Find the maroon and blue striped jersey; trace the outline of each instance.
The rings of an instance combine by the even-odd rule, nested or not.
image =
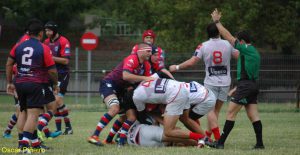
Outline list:
[[[48,70],[54,68],[55,68],[55,64],[52,58],[51,52],[49,48],[38,40],[34,38],[30,38],[29,40],[19,43],[14,46],[10,52],[10,57],[15,60],[15,61],[17,65],[17,74],[15,78],[17,84],[18,83],[28,82],[43,83],[48,83]]]

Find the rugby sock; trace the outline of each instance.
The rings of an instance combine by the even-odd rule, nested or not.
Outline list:
[[[113,138],[115,135],[119,130],[122,126],[122,121],[121,123],[118,119],[114,122],[113,126],[110,131],[109,134],[106,139],[106,142],[110,143],[111,141],[112,143]]]
[[[10,121],[9,122],[5,131],[5,133],[10,134],[11,132],[11,131],[17,122],[17,118],[16,114],[13,114],[11,117]]]
[[[22,140],[23,137],[23,133],[18,133],[18,140]]]
[[[219,127],[215,127],[217,128],[213,128],[212,131],[213,134],[216,142],[217,141],[220,139],[220,134]]]
[[[256,145],[259,146],[263,146],[262,133],[262,124],[260,120],[252,123],[256,136]]]
[[[61,111],[63,111],[64,105],[63,105],[59,107],[58,106],[57,111],[54,116],[55,116],[55,121],[56,129],[57,131],[61,131],[61,122],[62,116],[61,115]]]
[[[32,136],[31,142],[31,146],[34,148],[35,148],[39,147],[41,143],[40,142],[38,139],[37,130],[35,130]]]
[[[32,133],[25,131],[23,131],[23,136],[22,140],[19,140],[19,145],[22,149],[24,147],[29,148],[29,144],[31,139],[32,139],[33,135]]]
[[[47,138],[51,137],[50,136],[50,132],[48,127],[44,127],[43,130],[44,133]]]
[[[21,141],[23,138],[23,133],[18,133],[18,141]],[[18,145],[18,148],[20,148],[20,142]]]
[[[231,131],[234,126],[235,121],[226,120],[223,130],[222,134],[219,140],[218,139],[218,144],[222,144],[222,146],[225,142],[227,138],[227,137]]]
[[[70,120],[67,116],[66,118],[65,116],[64,121],[66,125],[66,128],[72,129],[71,122],[70,124]]]
[[[198,133],[190,132],[189,137],[189,138],[194,140],[197,141],[200,139],[204,138],[206,136]]]
[[[39,118],[38,125],[37,129],[40,131],[43,131],[44,127],[48,125],[49,121],[52,119],[53,115],[54,114],[50,111],[45,112],[47,113],[42,114]]]
[[[97,125],[96,130],[95,130],[93,135],[98,136],[99,136],[99,135],[103,128],[105,128],[107,124],[111,121],[112,117],[113,116],[111,116],[107,113],[105,113],[101,118],[98,124]]]
[[[57,130],[57,131],[61,131],[61,116],[58,108],[57,107],[57,111],[54,116],[55,116],[55,122]]]
[[[60,112],[61,115],[64,119],[64,123],[65,121],[66,128],[70,128],[71,129],[72,128],[71,125],[69,117],[68,119],[69,111],[66,106],[67,105],[63,104],[62,109]]]
[[[131,126],[134,122],[127,120],[122,124],[122,127],[120,133],[120,137],[119,144],[125,144],[125,143],[127,136],[128,130],[129,130]]]
[[[207,130],[206,129],[205,134],[206,136],[210,138],[212,134],[212,132]]]

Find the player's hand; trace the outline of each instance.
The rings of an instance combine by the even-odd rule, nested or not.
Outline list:
[[[53,91],[54,95],[57,95],[59,93],[60,89],[58,85],[53,85]]]
[[[236,86],[228,92],[228,96],[232,97],[233,95],[234,97],[237,87]]]
[[[14,91],[15,93],[15,88],[14,84],[10,83],[8,84],[7,85],[7,91],[6,89],[7,93],[7,94],[15,96],[13,95],[15,95]]]
[[[152,81],[159,78],[155,77],[147,76],[145,80],[143,81]]]
[[[221,16],[221,12],[219,12],[217,8],[211,13],[212,19],[214,22],[215,22],[220,20]]]
[[[170,67],[169,65],[169,70],[170,72],[174,72],[178,70],[176,70],[176,65],[171,65]]]

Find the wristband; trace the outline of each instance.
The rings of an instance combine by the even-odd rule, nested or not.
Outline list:
[[[175,69],[176,67],[176,71],[177,70],[181,69],[179,67],[179,65],[176,65]]]
[[[218,20],[214,21],[215,24],[220,23],[220,22],[221,21]]]

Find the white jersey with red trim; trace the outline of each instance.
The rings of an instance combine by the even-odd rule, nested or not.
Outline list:
[[[129,145],[141,146],[146,147],[160,147],[164,146],[164,143],[162,142],[163,132],[163,128],[158,126],[142,124],[140,124],[137,120],[131,127],[128,132],[127,137],[127,141]]]
[[[167,104],[171,102],[176,98],[178,93],[182,88],[185,89],[187,88],[181,85],[185,84],[186,83],[168,79],[158,79],[151,81],[147,81],[141,82],[139,86],[135,89],[133,97],[134,103],[136,106],[138,111],[142,111],[145,109],[145,105],[146,103],[157,104]]]
[[[196,48],[194,56],[196,56],[203,60],[205,62],[206,76],[204,82],[206,84],[214,86],[229,86],[231,82],[230,69],[230,63],[231,55],[235,52],[239,52],[235,49],[234,49],[228,41],[218,38],[212,39],[212,38],[202,44],[198,45],[197,50]]]
[[[138,141],[137,143],[139,137],[136,136],[138,136],[137,133],[139,132],[141,125],[139,121],[135,121],[134,124],[132,124],[128,132],[127,138],[128,144],[133,145],[138,145]]]
[[[187,83],[188,87],[189,91],[190,89],[189,98],[189,103],[190,105],[194,105],[198,104],[202,102],[207,98],[208,94],[208,90],[202,85],[197,82],[193,81],[189,83]]]

